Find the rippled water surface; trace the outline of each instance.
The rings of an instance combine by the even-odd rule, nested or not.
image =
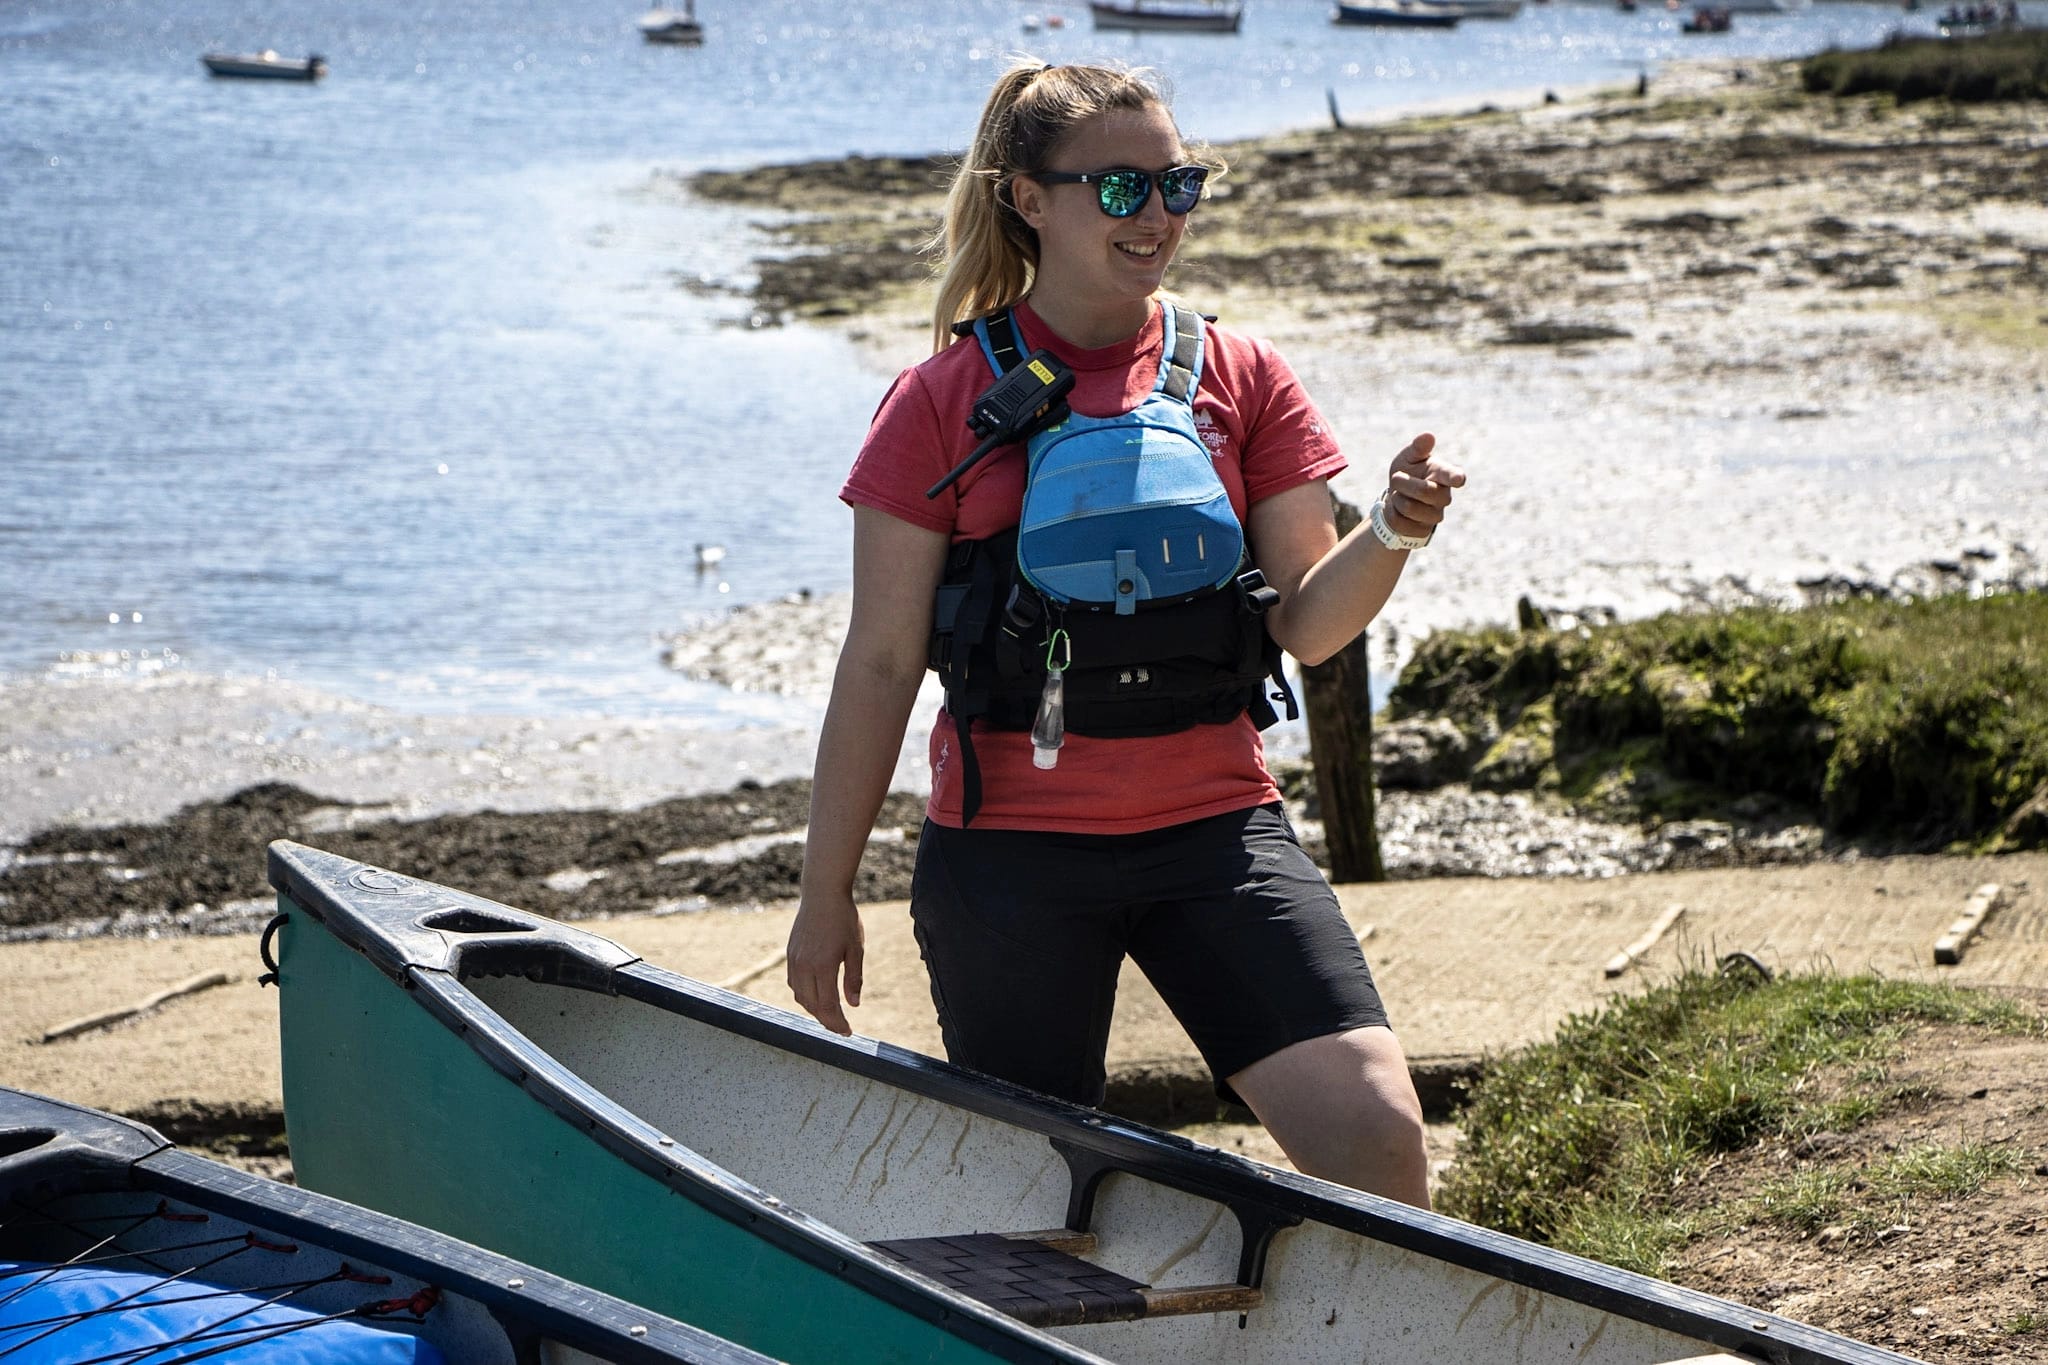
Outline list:
[[[1252,0],[1237,38],[1093,33],[1082,6],[995,0],[702,2],[711,41],[695,51],[642,44],[632,3],[350,4],[276,9],[223,0],[163,5],[13,0],[0,15],[0,675],[76,666],[278,673],[369,700],[430,709],[608,711],[746,720],[781,705],[682,680],[659,665],[658,636],[735,603],[844,586],[849,519],[832,494],[882,387],[842,340],[811,331],[735,326],[733,301],[677,288],[679,278],[743,279],[755,245],[743,216],[694,207],[661,190],[661,171],[845,153],[956,149],[1004,53],[1024,45],[1056,61],[1111,56],[1157,64],[1173,78],[1185,128],[1213,140],[1322,122],[1330,93],[1348,115],[1426,100],[1626,78],[1680,54],[1783,55],[1875,39],[1905,19],[1894,6],[1824,3],[1796,16],[1744,17],[1709,49],[1677,33],[1677,15],[1555,3],[1445,34],[1335,29],[1317,0]],[[324,54],[332,74],[316,86],[207,78],[200,52],[266,48]],[[715,571],[696,571],[698,542],[728,547]],[[1022,18],[1033,10],[1068,23],[1027,37]]]

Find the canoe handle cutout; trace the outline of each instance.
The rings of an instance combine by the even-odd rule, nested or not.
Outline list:
[[[536,932],[538,926],[527,922],[494,915],[468,908],[448,908],[423,915],[417,922],[422,928],[463,934],[526,933]]]
[[[0,1131],[0,1159],[16,1156],[48,1144],[58,1136],[55,1130],[44,1127],[30,1127]]]

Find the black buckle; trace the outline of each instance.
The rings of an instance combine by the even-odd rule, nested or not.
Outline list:
[[[1279,603],[1280,599],[1278,592],[1267,584],[1260,570],[1254,568],[1240,575],[1236,581],[1240,590],[1244,595],[1248,608],[1256,615],[1261,615]]]

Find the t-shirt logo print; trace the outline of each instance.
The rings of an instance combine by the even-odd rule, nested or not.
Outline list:
[[[1213,460],[1227,455],[1230,443],[1230,434],[1216,422],[1211,414],[1205,411],[1196,411],[1194,418],[1197,433]]]

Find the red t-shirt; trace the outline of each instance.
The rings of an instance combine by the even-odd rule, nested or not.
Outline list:
[[[975,728],[974,746],[984,797],[973,827],[1109,834],[1145,831],[1278,800],[1255,724],[1242,717],[1157,737],[1105,738],[1069,733],[1053,770],[1033,766],[1028,732]],[[885,396],[840,495],[849,504],[870,507],[959,540],[981,539],[1018,524],[1026,466],[1020,446],[992,453],[935,500],[923,493],[968,455],[977,442],[965,414],[994,378],[981,346],[969,337],[901,374]],[[1346,464],[1327,426],[1286,362],[1265,342],[1212,325],[1205,329],[1203,367],[1195,402],[1196,424],[1241,521],[1252,503],[1342,470]],[[1157,309],[1137,337],[1108,347],[1085,350],[1066,345],[1022,303],[1014,310],[1024,353],[1047,347],[1076,373],[1069,404],[1077,414],[1109,416],[1136,407],[1156,384],[1163,329]],[[930,818],[938,824],[962,826],[962,787],[955,720],[942,709],[932,728]]]

